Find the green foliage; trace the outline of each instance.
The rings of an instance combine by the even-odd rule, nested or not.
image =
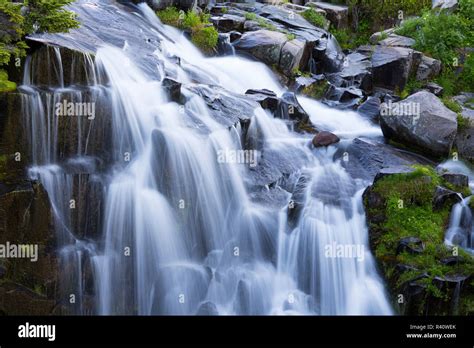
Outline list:
[[[442,100],[445,106],[449,109],[454,112],[459,113],[462,111],[462,107],[454,100],[448,97],[443,97]]]
[[[302,90],[302,93],[309,97],[310,97],[317,100],[321,100],[325,95],[329,87],[329,85],[327,81],[323,80],[322,81],[316,82],[306,87]]]
[[[404,89],[399,94],[399,96],[403,99],[404,99],[418,90],[422,88],[423,83],[420,81],[415,80],[417,79],[411,78],[407,83]]]
[[[0,11],[8,17],[7,28],[3,28],[2,35],[0,38],[0,66],[8,64],[13,56],[17,58],[25,56],[28,47],[23,40],[24,36],[36,32],[66,32],[70,29],[75,28],[80,24],[75,19],[75,14],[62,8],[73,0],[25,0],[23,4],[19,3],[15,3],[9,0],[0,0]],[[15,89],[16,85],[12,82],[8,81],[8,74],[3,70],[0,71],[0,91],[7,91]],[[24,6],[25,12],[21,12],[22,6]]]
[[[461,115],[462,114],[458,114],[457,117],[458,128],[458,132],[461,132],[468,128],[469,124],[469,120]]]
[[[172,6],[156,12],[161,21],[165,24],[171,25],[184,30],[189,30],[191,33],[191,39],[193,43],[206,53],[210,53],[217,46],[218,40],[218,32],[209,21],[209,15],[204,13],[199,14],[191,10],[185,13],[184,11],[180,11],[175,7]]]
[[[248,20],[255,20],[257,19],[257,15],[256,14],[251,12],[247,12],[245,15],[245,19]]]
[[[296,37],[296,35],[292,33],[286,33],[287,39],[290,40],[294,40]]]
[[[25,6],[27,6],[27,12],[25,16],[25,30],[27,33],[40,32],[48,32],[52,33],[59,32],[66,32],[79,26],[79,23],[76,19],[76,14],[63,8],[65,6],[73,2],[73,0],[25,0]]]
[[[342,49],[354,49],[360,46],[368,43],[373,31],[372,30],[371,23],[367,20],[360,21],[356,31],[349,29],[339,29],[331,28],[330,30],[337,40],[340,45]]]
[[[325,17],[312,8],[305,10],[302,14],[305,19],[316,27],[325,28],[327,24],[327,21]]]

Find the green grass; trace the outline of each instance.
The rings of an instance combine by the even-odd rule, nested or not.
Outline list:
[[[459,113],[462,111],[462,107],[457,102],[452,99],[448,97],[444,97],[443,99],[442,97],[442,101],[447,108],[454,112]]]
[[[253,20],[253,21],[257,20],[257,16],[258,17],[255,13],[249,12],[248,11],[245,15],[245,19],[248,20]]]
[[[191,33],[191,41],[205,53],[211,53],[217,45],[218,41],[218,32],[209,21],[209,14],[203,13],[199,14],[193,11],[184,12],[177,9],[176,7],[171,6],[157,12],[158,16],[163,23],[169,25],[185,30],[189,30]]]
[[[311,8],[306,10],[301,15],[309,22],[313,25],[320,28],[325,28],[328,22],[326,18],[321,14],[315,10]]]

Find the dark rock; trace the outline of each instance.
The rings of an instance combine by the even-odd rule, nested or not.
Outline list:
[[[200,305],[196,315],[201,316],[214,316],[219,314],[216,306],[213,302],[207,301]]]
[[[371,120],[375,122],[379,122],[380,112],[380,108],[381,102],[380,98],[376,97],[370,97],[358,107],[357,111],[364,116]]]
[[[288,41],[283,45],[280,58],[279,65],[280,69],[288,76],[292,76],[295,70],[305,70],[307,66],[309,58],[310,52],[306,42],[298,39],[293,39],[295,40]]]
[[[289,229],[287,230],[290,232],[297,226],[302,211],[305,203],[305,196],[308,186],[311,182],[311,175],[307,173],[302,173],[298,179],[292,194],[290,202],[288,204],[288,208],[287,212]]]
[[[315,147],[325,147],[339,142],[341,140],[335,134],[325,131],[321,131],[323,132],[320,132],[313,138],[312,143]]]
[[[380,120],[382,131],[387,138],[424,151],[434,156],[448,156],[454,143],[457,131],[457,115],[446,107],[436,96],[431,93],[425,91],[421,91],[398,103],[391,103],[383,105]]]
[[[378,42],[378,44],[383,46],[404,47],[409,48],[415,45],[415,40],[411,38],[406,37],[394,34],[390,34],[387,38],[382,40]]]
[[[462,202],[462,196],[458,193],[443,187],[438,186],[436,189],[434,198],[433,199],[433,203],[434,209],[440,210],[446,207],[451,207],[458,203]]]
[[[407,237],[402,239],[401,239],[398,244],[396,253],[397,255],[404,252],[407,252],[411,254],[419,254],[423,252],[425,248],[424,242],[419,239],[420,238],[412,237]]]
[[[344,62],[344,55],[337,41],[333,35],[329,34],[329,36],[318,40],[315,45],[312,52],[312,57],[316,63],[316,66],[320,68],[314,73],[333,73],[338,72],[342,69]]]
[[[252,99],[259,103],[262,107],[262,108],[267,109],[273,112],[277,110],[279,104],[279,100],[275,93],[271,91],[266,89],[260,90],[255,90],[249,89],[251,90],[247,90],[245,94],[247,95]]]
[[[286,35],[279,32],[267,30],[257,30],[259,31],[248,32],[244,33],[240,39],[241,40],[236,41],[234,45],[236,49],[250,54],[259,60],[260,60],[271,66],[274,65],[279,65],[281,53],[283,46],[288,40]]]
[[[347,87],[352,86],[357,87],[369,93],[372,89],[372,82],[371,63],[370,58],[362,54],[357,52],[353,52],[347,56],[342,65],[342,71],[337,75],[346,83],[339,85],[342,87]]]
[[[407,84],[408,80],[417,69],[422,57],[422,54],[411,49],[400,47],[394,47],[376,46],[372,56],[372,70],[374,86],[382,87],[392,90],[403,90]]]
[[[462,257],[458,256],[452,256],[440,260],[440,263],[444,265],[451,266],[459,264],[464,262],[464,260]]]
[[[220,32],[243,31],[244,27],[245,18],[238,16],[229,14],[225,14],[219,17],[211,17],[210,20],[219,31]]]
[[[231,31],[229,34],[229,38],[231,43],[232,43],[241,38],[242,34],[239,32],[235,31]]]
[[[181,83],[178,82],[174,80],[167,78],[165,78],[162,83],[162,86],[172,101],[179,102],[181,97]]]
[[[407,174],[412,173],[416,170],[414,168],[410,166],[403,165],[401,166],[392,166],[385,168],[381,169],[377,174],[374,179],[374,184],[381,179],[387,176],[402,174]]]
[[[295,94],[291,92],[284,92],[280,99],[280,103],[278,111],[275,116],[284,119],[288,119],[297,120],[305,123],[309,123],[309,117],[305,111],[299,103]]]
[[[440,97],[443,95],[444,89],[444,88],[437,84],[433,82],[429,82],[425,87],[428,91],[432,93],[438,97]]]
[[[363,97],[363,93],[361,90],[354,87],[343,88],[341,87],[335,87],[334,85],[330,85],[324,96],[326,100],[328,105],[340,108],[352,108],[359,104]]]
[[[455,144],[460,157],[474,163],[474,119],[467,119],[468,123],[467,127],[459,131],[456,137]]]
[[[461,174],[449,173],[447,173],[442,175],[443,179],[457,187],[462,188],[469,187],[469,177],[465,175]]]

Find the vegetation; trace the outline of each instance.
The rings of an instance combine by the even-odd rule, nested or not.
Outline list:
[[[474,258],[460,249],[459,254],[464,261],[453,265],[447,265],[439,261],[453,255],[453,251],[444,244],[444,234],[449,223],[450,207],[446,206],[436,210],[433,205],[433,197],[437,186],[449,186],[431,167],[423,166],[416,166],[412,173],[391,175],[381,179],[374,184],[372,191],[385,202],[377,207],[369,207],[368,216],[384,216],[380,223],[378,219],[371,224],[372,233],[377,236],[373,243],[377,259],[381,262],[385,274],[393,288],[400,289],[407,281],[412,280],[418,276],[425,275],[418,281],[426,286],[427,293],[436,298],[443,298],[447,295],[432,283],[435,277],[443,277],[451,275],[470,275],[474,273]],[[420,239],[424,245],[424,250],[416,253],[398,250],[399,241],[407,237],[414,237]],[[406,265],[408,270],[403,272],[396,269],[396,265]]]
[[[315,9],[311,8],[306,10],[301,15],[309,22],[315,26],[321,28],[326,28],[328,22],[325,17],[325,16],[315,10]]]
[[[329,87],[329,85],[327,81],[323,80],[321,81],[312,83],[312,84],[306,87],[302,90],[302,93],[312,98],[317,100],[321,100],[325,95],[326,94]]]
[[[414,48],[432,57],[440,60],[443,64],[443,74],[435,81],[444,88],[445,95],[454,95],[461,91],[474,91],[474,55],[466,50],[466,47],[473,47],[474,43],[474,1],[470,0],[460,0],[460,9],[455,13],[440,12],[435,10],[425,11],[421,17],[410,19],[404,22],[403,26],[397,30],[397,34],[410,37],[415,40]]]
[[[456,101],[449,97],[444,97],[443,96],[442,101],[447,108],[454,112],[459,113],[462,111],[462,107]]]
[[[163,23],[185,30],[190,30],[192,42],[204,52],[209,53],[213,51],[217,45],[218,41],[218,32],[209,21],[209,14],[203,13],[198,14],[194,11],[190,10],[188,12],[180,11],[175,7],[171,6],[157,12],[158,16]]]
[[[9,64],[12,58],[20,58],[26,55],[27,44],[22,40],[26,35],[37,32],[66,32],[72,28],[76,28],[79,24],[76,20],[73,12],[63,9],[63,6],[69,4],[74,0],[25,0],[23,4],[13,2],[10,0],[0,0],[0,15],[5,18],[6,28],[2,28],[0,39],[0,67]],[[16,89],[16,84],[8,80],[8,75],[5,69],[0,69],[0,92],[10,91]]]

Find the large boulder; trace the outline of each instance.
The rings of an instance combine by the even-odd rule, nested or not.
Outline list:
[[[391,90],[403,90],[405,87],[409,79],[417,69],[422,57],[421,53],[408,48],[400,47],[388,47],[379,45],[375,47],[372,57],[372,70],[374,86],[385,88]]]
[[[418,67],[416,75],[416,79],[420,81],[425,81],[430,80],[439,75],[441,71],[441,61],[423,55],[422,59]]]
[[[291,76],[296,69],[301,70],[305,70],[307,65],[310,54],[309,50],[305,42],[298,39],[294,39],[285,43],[282,49],[279,65],[280,69],[288,76]]]
[[[382,107],[380,120],[382,131],[387,138],[422,151],[435,156],[445,156],[449,155],[455,139],[457,131],[457,115],[446,107],[434,94],[426,91],[421,91],[397,103],[384,103]]]
[[[244,28],[244,22],[246,21],[244,17],[229,14],[225,14],[219,17],[215,16],[210,18],[210,20],[219,31],[220,32],[242,31]]]

